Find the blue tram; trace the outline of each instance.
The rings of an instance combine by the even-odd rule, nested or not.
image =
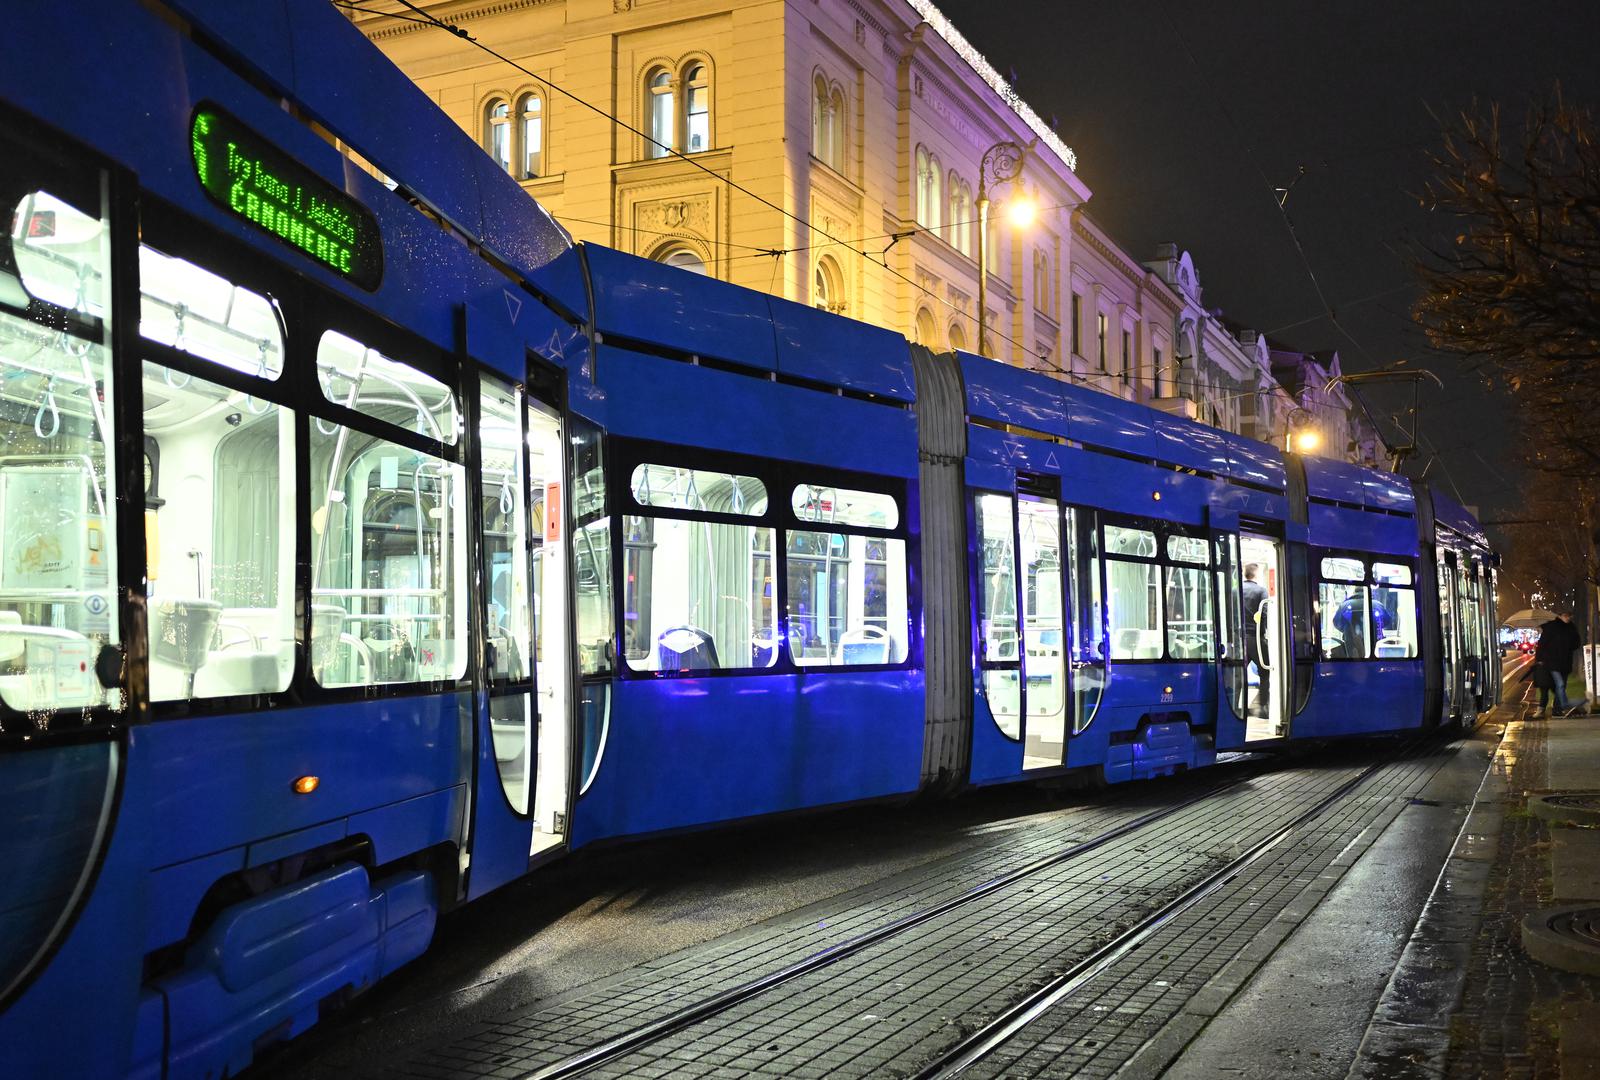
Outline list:
[[[1088,772],[1116,782],[1206,765],[1221,750],[1470,721],[1496,699],[1492,553],[1473,517],[1454,501],[1390,474],[1294,455],[971,355],[933,355],[888,332],[593,246],[578,246],[336,12],[317,0],[246,4],[173,0],[78,9],[25,2],[0,53],[0,199],[11,216],[0,254],[0,815],[0,1075],[207,1077],[231,1073],[425,950],[440,915],[582,845],[830,805]]]

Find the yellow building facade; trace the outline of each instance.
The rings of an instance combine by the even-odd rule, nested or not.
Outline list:
[[[1084,210],[1090,196],[1071,152],[928,0],[459,0],[419,5],[430,15],[467,31],[474,43],[430,25],[393,0],[368,0],[351,20],[575,236],[887,327],[937,349],[978,349],[979,258],[988,257],[985,304],[989,355],[1261,438],[1278,439],[1295,401],[1277,384],[1259,334],[1227,330],[1204,309],[1192,261],[1172,244],[1142,259],[1122,249]],[[985,152],[1004,142],[1023,147],[1020,176],[999,182]],[[1007,223],[1006,205],[1026,199],[1039,211],[1025,228]],[[992,202],[987,236],[979,236],[979,194]]]

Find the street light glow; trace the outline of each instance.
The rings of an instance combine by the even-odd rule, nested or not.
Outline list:
[[[1032,197],[1018,195],[1007,203],[1007,218],[1013,227],[1021,229],[1031,226],[1034,222],[1038,210]]]
[[[1308,453],[1317,449],[1322,442],[1320,433],[1314,429],[1305,429],[1295,434],[1294,441],[1296,449],[1303,453]]]

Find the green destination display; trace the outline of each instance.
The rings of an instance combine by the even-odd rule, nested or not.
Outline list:
[[[197,178],[210,196],[227,210],[280,239],[364,289],[375,290],[382,277],[383,252],[379,228],[373,216],[359,202],[321,178],[263,138],[213,106],[201,106],[192,121],[192,149]]]

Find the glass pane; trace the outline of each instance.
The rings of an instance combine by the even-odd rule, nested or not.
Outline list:
[[[575,616],[580,672],[586,675],[608,673],[614,669],[614,618],[612,604],[612,572],[610,520],[606,513],[604,464],[600,431],[587,423],[572,424],[573,473],[572,514],[575,524],[574,536],[575,590],[576,605]]]
[[[526,692],[489,696],[489,709],[492,741],[500,779],[509,805],[517,814],[526,814],[533,781],[535,723],[530,699]]]
[[[455,443],[457,435],[458,416],[453,392],[444,383],[403,362],[397,361],[338,332],[326,331],[319,342],[317,358],[318,377],[325,397],[330,401],[448,445]]]
[[[109,240],[104,222],[43,191],[24,195],[15,208],[12,220],[13,252],[24,287],[31,296],[63,308],[98,318],[106,314],[107,279],[109,274]]]
[[[1378,658],[1412,658],[1418,656],[1417,606],[1414,589],[1374,586],[1370,592],[1373,604],[1372,615],[1375,636],[1374,655]]]
[[[1059,507],[1053,500],[1034,501],[1025,499],[1018,502],[1020,555],[1023,578],[1026,704],[1024,768],[1042,768],[1062,764],[1065,746],[1067,682]]]
[[[898,663],[906,658],[908,638],[907,583],[904,541],[835,533],[793,531],[788,534],[786,560],[789,646],[795,662],[801,665],[854,665]]]
[[[511,162],[510,149],[510,134],[511,130],[509,121],[501,119],[492,122],[490,130],[491,142],[491,155],[495,162],[503,169],[509,171]],[[497,115],[504,115],[501,111],[497,109]]]
[[[776,662],[778,633],[770,576],[775,532],[769,528],[676,519],[653,519],[630,515],[623,518],[628,574],[624,584],[624,647],[629,666],[635,671],[672,672],[769,667]]]
[[[688,94],[687,137],[687,150],[692,153],[702,151],[709,148],[709,89],[704,86],[692,86]]]
[[[542,172],[542,120],[538,115],[524,120],[523,129],[523,178],[532,178],[540,176]]]
[[[1412,568],[1407,564],[1400,564],[1380,562],[1373,562],[1372,567],[1373,581],[1381,585],[1412,585]]]
[[[998,729],[1010,739],[1021,739],[1021,700],[1019,674],[1017,669],[987,669],[982,672],[985,697]]]
[[[119,642],[114,494],[114,392],[106,323],[60,330],[0,312],[0,508],[0,699],[19,713],[121,705],[121,691],[104,691],[93,671],[102,648]],[[103,222],[44,192],[22,197],[12,220],[12,247],[25,289],[32,295],[85,316],[105,318],[110,266],[108,233]]]
[[[283,334],[274,305],[266,298],[184,260],[167,256],[146,246],[140,247],[141,331],[142,336],[234,370],[269,379],[276,379],[283,370]]]
[[[1175,535],[1167,537],[1167,556],[1170,561],[1196,564],[1203,566],[1207,565],[1207,543],[1203,538]]]
[[[1158,552],[1155,534],[1151,531],[1111,525],[1107,525],[1105,529],[1106,535],[1106,555],[1128,555],[1148,557],[1155,557]]]
[[[1211,584],[1209,576],[1203,568],[1185,566],[1166,568],[1166,607],[1167,653],[1173,659],[1210,660],[1215,652]]]
[[[291,682],[296,649],[294,567],[295,546],[294,419],[290,411],[227,388],[147,363],[142,371],[147,451],[159,465],[159,488],[146,499],[147,570],[150,622],[150,698],[158,702],[280,692]]]
[[[522,453],[521,393],[486,374],[482,383],[479,437],[482,449],[482,533],[486,602],[486,640],[492,648],[489,673],[492,678],[510,680],[526,678],[530,672],[532,606],[529,585],[529,525],[523,457]]]
[[[654,464],[641,464],[633,470],[630,489],[639,505],[752,516],[765,515],[768,506],[766,489],[761,481],[752,477]]]
[[[898,504],[892,495],[812,485],[799,485],[792,491],[791,506],[796,517],[800,522],[809,523],[891,529],[898,525]]]
[[[1067,526],[1070,596],[1076,615],[1072,623],[1071,661],[1072,665],[1071,685],[1074,698],[1074,732],[1081,732],[1088,727],[1098,709],[1105,680],[1105,642],[1103,638],[1104,613],[1101,594],[1100,565],[1097,547],[1098,532],[1093,511],[1067,508]]]
[[[669,156],[675,143],[673,136],[674,120],[674,96],[669,87],[671,78],[663,71],[654,77],[649,95],[650,123],[650,134],[652,141],[647,146],[647,157],[654,158]]]
[[[1364,659],[1370,655],[1371,631],[1365,585],[1323,582],[1320,586],[1319,599],[1319,618],[1322,655],[1330,659]]]
[[[467,580],[464,472],[460,466],[319,419],[311,422],[312,588],[311,670],[324,687],[455,680],[465,673]]]
[[[1359,559],[1332,557],[1324,557],[1321,561],[1321,577],[1326,580],[1365,582],[1366,578],[1366,569],[1363,561]]]
[[[976,499],[977,521],[981,554],[979,603],[980,635],[984,661],[1019,661],[1012,498],[1003,495],[981,494]]]
[[[1108,596],[1108,618],[1112,659],[1159,659],[1162,655],[1161,616],[1157,565],[1107,559]],[[1154,539],[1152,535],[1150,542],[1153,551]],[[1112,527],[1108,527],[1108,539]]]

